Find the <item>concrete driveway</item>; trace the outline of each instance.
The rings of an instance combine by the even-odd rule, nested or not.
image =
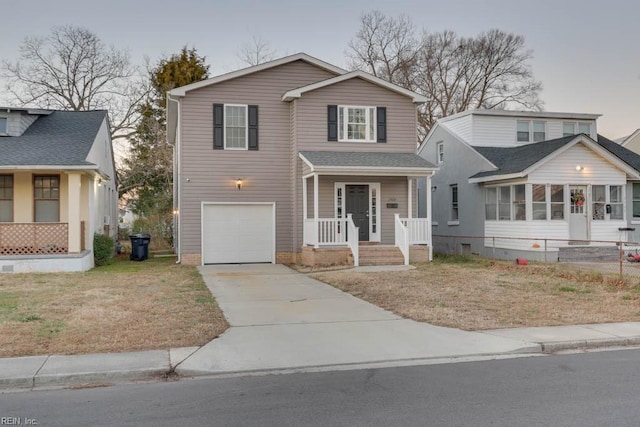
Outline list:
[[[402,318],[279,264],[203,266],[199,270],[231,326],[223,335],[202,347],[180,364],[176,370],[180,374],[210,374],[294,369],[388,362],[416,361],[428,359],[536,352],[540,351],[540,345],[514,339],[439,327]]]

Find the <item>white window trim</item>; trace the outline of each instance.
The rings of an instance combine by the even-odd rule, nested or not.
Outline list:
[[[444,142],[438,142],[436,145],[436,164],[442,164],[444,159]]]
[[[516,128],[515,139],[517,143],[533,143],[540,142],[544,141],[548,139],[548,126],[546,120],[535,120],[517,119],[516,122]],[[523,122],[528,122],[528,141],[522,141],[518,140],[518,123]],[[545,135],[543,139],[539,141],[535,141],[534,138],[535,133],[534,128],[534,122],[538,122],[543,123],[544,127],[544,135]]]
[[[346,194],[345,189],[346,185],[369,185],[369,212],[372,212],[372,190],[375,189],[377,202],[376,219],[377,231],[373,233],[372,228],[373,224],[371,220],[369,222],[369,241],[374,242],[381,242],[381,228],[382,230],[381,215],[382,206],[381,202],[382,198],[380,189],[381,185],[379,182],[334,182],[334,218],[346,218]],[[343,217],[338,217],[338,206],[337,199],[338,189],[341,189],[342,195],[342,209]]]
[[[224,122],[223,126],[224,142],[224,150],[233,150],[244,151],[248,150],[248,104],[224,104]],[[244,123],[245,131],[245,144],[244,148],[238,147],[227,147],[227,120],[228,116],[227,111],[227,107],[243,107],[245,111],[245,125]]]
[[[589,130],[588,135],[591,136],[592,128],[592,124],[591,122],[579,121],[563,121],[562,124],[562,129],[563,137],[574,135],[577,135],[579,130],[579,126],[580,124],[587,125],[589,126]],[[565,134],[564,129],[565,124],[567,125],[571,124],[573,127],[573,133],[571,134]]]
[[[338,142],[377,143],[377,125],[376,121],[377,117],[377,106],[365,106],[343,105],[338,105]],[[367,120],[365,124],[367,134],[373,129],[373,135],[368,135],[371,137],[367,139],[348,139],[347,135],[348,121],[344,119],[348,116],[348,109],[365,109]],[[344,109],[343,122],[340,122],[340,109]],[[340,128],[342,128],[342,133],[345,137],[340,139]],[[370,117],[370,112],[373,111],[373,117]]]
[[[459,225],[460,211],[460,197],[459,188],[458,184],[451,184],[449,188],[451,200],[450,201],[450,213],[449,218],[448,225]],[[457,211],[457,218],[453,219],[453,211],[454,207],[453,202],[453,188],[457,189],[456,190],[456,196],[457,198],[455,207]]]

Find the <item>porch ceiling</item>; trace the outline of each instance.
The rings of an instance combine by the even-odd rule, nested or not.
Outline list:
[[[317,151],[300,151],[299,156],[309,167],[312,173],[327,175],[331,174],[350,175],[373,175],[396,176],[429,176],[433,174],[437,167],[413,153],[352,152]]]

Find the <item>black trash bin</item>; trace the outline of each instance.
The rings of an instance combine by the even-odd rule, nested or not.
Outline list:
[[[150,241],[150,234],[137,234],[135,235],[131,235],[129,236],[131,243],[131,251],[130,260],[139,261],[143,261],[148,259],[148,249]]]

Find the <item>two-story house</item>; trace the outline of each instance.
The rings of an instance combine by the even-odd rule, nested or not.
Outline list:
[[[417,204],[416,178],[430,179],[436,167],[415,154],[417,142],[417,104],[426,101],[422,96],[360,71],[349,72],[305,54],[297,54],[170,90],[167,109],[169,142],[175,145],[175,243],[180,262],[194,264],[266,262],[320,264],[408,263],[411,245],[414,255],[427,259],[430,247],[429,217],[416,218]]]
[[[442,239],[442,248],[434,239],[435,250],[479,253],[506,258],[521,256],[541,259],[544,250],[557,252],[561,247],[589,245],[589,241],[613,242],[626,237],[619,229],[634,225],[634,205],[640,202],[640,187],[636,181],[640,178],[640,156],[597,134],[597,114],[473,110],[439,119],[417,151],[420,156],[436,164],[440,170],[429,184],[420,184],[421,190],[433,196],[433,233],[442,236],[468,236],[454,239]],[[487,235],[488,239],[470,238]],[[557,239],[544,242],[536,239]]]
[[[82,271],[90,269],[94,264],[92,248],[94,233],[104,233],[115,237],[117,230],[117,183],[107,111],[63,111],[0,107],[0,223],[0,266],[2,272],[27,272]]]

